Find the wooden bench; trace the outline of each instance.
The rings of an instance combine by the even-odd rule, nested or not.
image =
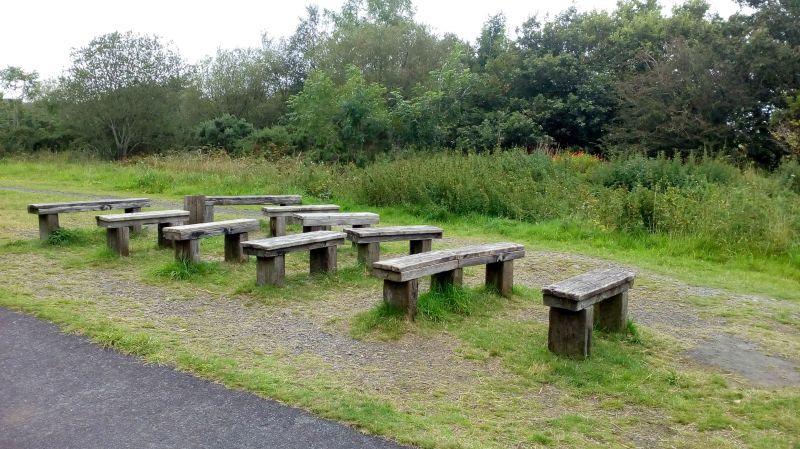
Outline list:
[[[549,318],[548,348],[556,354],[582,358],[588,357],[591,353],[593,325],[609,331],[617,332],[626,330],[628,291],[633,285],[635,274],[627,270],[615,268],[604,268],[585,273],[543,288],[543,296],[544,304],[550,307]]]
[[[383,298],[387,303],[404,309],[408,318],[413,320],[416,313],[416,306],[418,294],[418,278],[432,274],[431,289],[443,288],[452,285],[460,285],[463,280],[463,267],[486,264],[485,283],[499,292],[502,296],[510,297],[513,285],[513,260],[525,257],[524,246],[506,242],[469,246],[453,249],[428,252],[379,261],[373,264],[372,275],[384,279]]]
[[[123,256],[129,256],[129,228],[133,226],[140,226],[148,224],[157,224],[158,229],[157,242],[159,247],[172,247],[171,242],[163,238],[163,228],[181,224],[187,221],[189,217],[189,212],[182,210],[165,210],[161,211],[154,211],[96,216],[97,225],[107,229],[107,244],[109,249],[116,254]]]
[[[310,273],[335,273],[337,262],[337,246],[345,243],[345,234],[341,232],[325,231],[316,231],[307,233],[290,235],[243,242],[241,246],[245,254],[256,256],[257,260],[256,269],[256,283],[260,286],[266,285],[283,286],[285,282],[285,253],[301,251],[310,251]]]
[[[151,204],[149,199],[145,198],[129,198],[127,199],[103,199],[87,201],[71,202],[30,204],[27,208],[29,213],[38,215],[40,240],[47,240],[50,234],[54,231],[59,228],[59,223],[58,214],[66,213],[101,210],[123,209],[126,213],[139,212],[142,207],[149,207]]]
[[[269,206],[261,208],[264,214],[270,221],[270,234],[273,237],[286,235],[286,225],[296,219],[292,216],[297,213],[310,213],[333,212],[339,212],[340,208],[338,205],[301,205],[297,206]]]
[[[248,232],[259,230],[260,226],[258,221],[254,219],[237,219],[232,220],[168,227],[163,228],[163,237],[168,240],[174,241],[176,259],[195,263],[200,261],[199,248],[199,239],[217,235],[225,235],[225,260],[229,262],[237,262],[244,261],[245,257],[242,253],[241,242],[248,239]]]
[[[228,196],[215,196],[193,195],[184,197],[184,209],[190,211],[190,217],[189,224],[205,223],[214,221],[214,205],[284,205],[299,204],[303,201],[301,195],[250,195]]]
[[[410,241],[410,255],[431,251],[433,239],[441,239],[444,231],[439,227],[419,225],[420,226],[403,226],[372,228],[350,228],[343,230],[347,235],[347,239],[351,241],[357,246],[359,263],[363,263],[368,267],[372,267],[373,263],[380,259],[380,242],[399,241]]]
[[[332,226],[351,226],[356,228],[367,227],[379,223],[379,215],[374,213],[365,212],[349,213],[340,213],[331,212],[329,213],[296,213],[292,215],[303,225],[303,232],[310,232],[324,230],[330,230]]]

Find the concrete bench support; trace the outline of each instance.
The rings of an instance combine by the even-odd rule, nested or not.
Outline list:
[[[591,355],[592,328],[595,324],[601,329],[611,332],[624,332],[627,324],[627,311],[628,291],[633,285],[635,274],[629,271],[615,268],[594,270],[543,288],[543,303],[551,308],[549,316],[548,348],[556,354],[570,357],[585,358]]]
[[[384,280],[383,298],[386,303],[403,308],[407,317],[413,320],[416,313],[418,293],[418,280],[425,276],[431,276],[431,289],[463,284],[463,267],[479,265],[492,265],[487,271],[487,283],[494,285],[499,284],[498,291],[510,294],[513,284],[511,261],[525,256],[524,246],[516,244],[503,242],[490,244],[469,246],[448,250],[433,251],[374,262],[371,274]]]
[[[298,234],[248,241],[240,244],[244,254],[256,256],[257,260],[256,273],[256,282],[258,286],[271,285],[279,287],[285,285],[285,255],[290,252],[309,251],[310,255],[310,273],[336,273],[336,254],[337,246],[344,243],[345,234],[340,232],[324,231],[316,231],[311,233]]]
[[[238,219],[222,221],[179,226],[165,227],[163,233],[165,239],[174,241],[176,260],[180,260],[195,263],[200,261],[199,246],[199,239],[217,235],[225,235],[225,261],[230,262],[242,262],[246,259],[241,250],[241,242],[247,239],[248,233],[260,229],[259,221],[252,219]]]

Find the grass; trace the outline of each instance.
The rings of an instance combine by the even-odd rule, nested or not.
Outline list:
[[[763,389],[687,360],[682,352],[691,345],[680,333],[629,321],[627,335],[596,333],[593,357],[583,362],[555,357],[546,350],[547,326],[538,290],[517,285],[510,300],[475,286],[481,282],[479,269],[464,271],[467,288],[423,293],[417,323],[410,323],[380,300],[380,280],[367,276],[350,246],[338,248],[339,271],[333,276],[308,276],[308,255],[288,254],[286,288],[255,287],[255,263],[224,264],[222,238],[203,239],[201,246],[202,264],[189,266],[174,263],[172,252],[156,248],[152,231],[131,238],[129,258],[116,257],[104,250],[104,233],[95,226],[91,213],[60,216],[66,236],[58,247],[38,243],[35,219],[24,211],[26,203],[66,200],[64,195],[0,191],[0,305],[40,316],[107,346],[158,363],[166,363],[223,384],[279,400],[393,439],[426,448],[579,447],[624,447],[637,446],[794,448],[800,441],[800,391],[797,387]],[[543,269],[560,277],[583,269],[583,256],[598,256],[640,267],[636,290],[664,302],[663,310],[690,305],[711,323],[686,332],[732,332],[797,361],[800,357],[800,307],[796,270],[788,259],[739,254],[722,257],[689,251],[697,245],[646,234],[606,232],[592,224],[552,220],[534,223],[476,215],[440,217],[431,221],[403,207],[373,207],[333,196],[347,210],[376,210],[385,224],[416,224],[423,220],[446,228],[447,246],[476,241],[515,240],[528,246],[527,265],[516,265],[516,279],[535,284]],[[212,190],[216,193],[309,193],[292,189],[241,162],[200,161],[199,167],[176,170],[176,161],[159,160],[127,165],[12,160],[0,175],[1,185],[127,196],[154,189],[156,199],[180,201],[180,195]],[[680,279],[722,291],[708,296],[687,293],[672,285]],[[382,245],[383,255],[407,252],[405,243]],[[322,178],[306,184],[323,193],[331,189]],[[582,257],[561,257],[561,252],[580,252]]]

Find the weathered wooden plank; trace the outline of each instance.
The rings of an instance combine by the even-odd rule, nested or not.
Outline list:
[[[310,250],[310,274],[322,273],[333,274],[337,271],[337,250],[336,246],[330,246]]]
[[[315,226],[354,225],[370,225],[379,223],[379,215],[374,213],[364,212],[359,212],[355,213],[297,213],[292,216],[298,219],[304,227]]]
[[[444,257],[439,260],[435,259],[430,260],[425,264],[417,264],[411,267],[407,267],[400,271],[387,270],[383,268],[386,262],[392,260],[397,260],[402,258],[382,260],[373,264],[373,269],[372,274],[379,278],[392,280],[398,282],[414,279],[444,271],[470,266],[494,263],[499,263],[517,259],[524,257],[525,251],[514,251],[514,252],[490,254],[483,254],[461,259],[453,258],[448,259]]]
[[[96,217],[97,225],[105,228],[164,223],[170,223],[179,224],[189,220],[189,212],[184,210],[162,210],[160,211],[152,211],[122,214],[100,215]]]
[[[550,308],[549,315],[548,349],[558,355],[583,359],[591,355],[592,341],[593,307],[579,311],[573,311],[556,308]]]
[[[206,216],[205,195],[189,195],[184,197],[184,209],[189,211],[190,215],[187,224],[197,224],[206,222]]]
[[[543,293],[543,299],[544,305],[568,310],[577,311],[589,308],[598,303],[630,289],[633,283],[624,283],[609,289],[596,292],[596,294],[581,301],[576,301],[572,299],[554,296],[548,293]]]
[[[348,236],[348,240],[357,243],[386,242],[393,241],[416,240],[424,240],[441,239],[443,234],[443,229],[431,226],[397,226],[395,227],[355,228],[348,228],[343,230]]]
[[[299,244],[294,246],[275,249],[273,250],[266,250],[254,247],[243,247],[244,254],[253,255],[260,257],[273,257],[279,255],[283,255],[292,252],[297,252],[308,251],[328,247],[333,247],[344,244],[344,238],[332,240],[321,241],[305,244]]]
[[[425,252],[430,252],[432,249],[432,240],[428,239],[420,240],[410,240],[409,248],[411,255],[417,254]]]
[[[312,213],[335,212],[339,212],[341,206],[329,204],[324,204],[320,205],[309,205],[287,206],[267,206],[262,208],[263,214],[267,217],[290,217],[297,213]]]
[[[214,206],[215,205],[257,205],[278,204],[282,205],[299,204],[302,202],[302,196],[298,195],[238,195],[234,196],[206,196],[206,205]]]
[[[40,239],[43,240],[47,240],[52,232],[59,228],[59,221],[58,214],[38,214],[39,231]]]
[[[37,214],[51,214],[75,212],[101,210],[149,207],[151,204],[150,200],[146,198],[129,198],[127,199],[103,199],[87,201],[52,203],[40,203],[28,205],[28,213]]]
[[[299,245],[308,244],[332,240],[344,240],[345,234],[341,232],[329,231],[316,231],[312,232],[299,234],[294,234],[278,237],[248,241],[241,244],[246,248],[255,248],[267,251],[271,251],[279,249],[291,247]]]
[[[164,238],[170,240],[174,240],[178,241],[195,239],[217,235],[234,234],[260,230],[260,226],[257,220],[251,219],[237,219],[223,221],[168,227],[163,229]]]
[[[559,282],[543,288],[543,294],[577,301],[583,301],[593,296],[616,287],[623,284],[633,284],[635,273],[628,270],[617,268],[600,268]]]
[[[377,263],[375,267],[385,270],[398,272],[415,269],[432,264],[440,263],[450,260],[459,260],[463,267],[481,263],[482,260],[497,262],[524,257],[524,246],[505,242],[480,245],[474,245],[451,249],[435,251],[383,260]]]
[[[492,263],[486,264],[485,273],[485,285],[496,290],[502,297],[511,297],[513,286],[513,260],[504,262]]]

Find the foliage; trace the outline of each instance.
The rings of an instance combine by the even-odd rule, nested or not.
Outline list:
[[[204,122],[197,126],[195,133],[198,144],[210,146],[219,148],[223,148],[232,153],[236,153],[239,147],[239,142],[244,139],[250,136],[254,133],[254,129],[253,125],[244,120],[228,114]]]
[[[179,93],[183,86],[183,63],[178,54],[162,44],[158,37],[116,32],[95,38],[85,47],[75,50],[72,55],[72,65],[65,77],[61,79],[59,89],[55,94],[64,106],[65,117],[70,126],[87,142],[100,152],[122,159],[127,158],[130,153],[143,146],[157,147],[166,135],[174,134],[172,115],[178,111]]]

